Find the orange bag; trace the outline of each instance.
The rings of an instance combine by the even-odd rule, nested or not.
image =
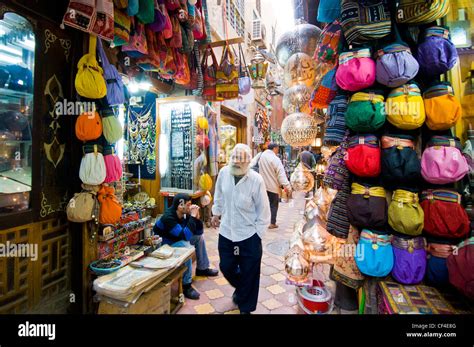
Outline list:
[[[84,112],[77,118],[75,126],[76,136],[79,140],[86,141],[90,141],[98,139],[102,133],[102,121],[98,113],[99,112]]]
[[[432,130],[447,130],[455,125],[458,120],[462,117],[462,108],[460,103],[454,95],[453,89],[449,82],[439,82],[425,91],[424,96],[423,94],[426,116],[426,125]]]
[[[102,224],[115,224],[119,222],[122,214],[122,207],[117,198],[114,194],[115,192],[114,187],[102,186],[98,193],[98,200],[100,204],[100,208],[99,221]]]

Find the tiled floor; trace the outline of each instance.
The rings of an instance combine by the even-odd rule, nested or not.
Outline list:
[[[255,314],[296,314],[301,313],[297,305],[294,286],[285,284],[286,279],[284,267],[284,257],[270,253],[266,246],[272,242],[280,240],[289,240],[293,230],[293,226],[301,217],[305,202],[304,195],[296,193],[292,204],[280,203],[277,221],[279,228],[268,230],[263,239],[263,251],[258,305]],[[201,295],[198,301],[186,300],[185,304],[178,314],[238,314],[239,310],[233,303],[231,298],[234,290],[220,273],[218,277],[211,278],[203,277],[195,277],[193,284]],[[213,267],[218,268],[219,264],[219,259],[217,247],[218,230],[212,228],[204,230],[208,254]],[[323,268],[324,276],[328,281],[327,268]],[[330,281],[326,283],[333,292],[333,285]],[[335,309],[332,313],[339,313]]]

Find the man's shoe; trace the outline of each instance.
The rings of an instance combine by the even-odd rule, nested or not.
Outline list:
[[[274,229],[278,228],[278,225],[274,224],[269,224],[271,225],[267,228],[270,229]]]
[[[199,292],[198,292],[190,285],[187,285],[183,286],[183,292],[185,297],[192,300],[199,300],[200,296]]]
[[[218,270],[209,268],[208,269],[202,270],[196,269],[196,276],[204,276],[213,277],[218,276],[219,272]]]

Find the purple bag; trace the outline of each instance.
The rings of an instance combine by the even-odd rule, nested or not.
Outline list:
[[[395,280],[403,284],[416,284],[422,281],[426,270],[426,260],[425,239],[422,237],[417,237],[408,239],[394,236],[392,240],[392,244],[394,255],[394,266],[392,271],[392,275]]]
[[[163,4],[164,6],[164,0],[155,0],[155,17],[154,22],[149,25],[148,28],[154,32],[162,32],[166,25],[166,17],[162,11],[164,7],[160,6]]]
[[[400,87],[405,84],[416,76],[419,70],[419,65],[418,63],[411,53],[410,48],[405,45],[399,43],[395,43],[385,47],[377,52],[378,57],[376,63],[376,79],[379,83],[392,88]]]
[[[416,55],[416,57],[420,66],[420,72],[424,75],[430,77],[437,76],[445,73],[451,69],[456,64],[458,57],[457,51],[454,45],[450,40],[450,34],[448,28],[437,26],[426,29],[424,41],[418,45],[418,49]]]
[[[119,105],[125,103],[124,89],[124,85],[122,79],[115,66],[109,63],[106,55],[100,38],[97,41],[97,48],[102,66],[104,73],[104,78],[106,82],[107,93],[106,98],[109,106],[115,105]]]

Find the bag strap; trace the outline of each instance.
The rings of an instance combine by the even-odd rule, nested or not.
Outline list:
[[[98,40],[96,37],[97,41],[97,50],[99,54],[100,59],[104,68],[104,69],[110,66],[111,65],[107,57],[103,47],[102,41],[99,37]]]
[[[89,52],[87,53],[94,54],[92,55],[96,56],[97,38],[97,36],[90,34],[89,37]]]
[[[242,46],[239,42],[238,47],[239,45],[239,52],[240,70],[241,75],[242,77],[242,73],[245,72],[245,77],[247,77],[250,75],[248,71],[248,66],[246,62],[245,57]],[[244,69],[242,69],[242,61],[243,63]]]
[[[203,65],[205,65],[205,67],[208,67],[208,60],[209,56],[211,56],[214,68],[217,69],[218,65],[216,57],[212,48],[210,45],[208,45],[205,51],[203,58]]]

